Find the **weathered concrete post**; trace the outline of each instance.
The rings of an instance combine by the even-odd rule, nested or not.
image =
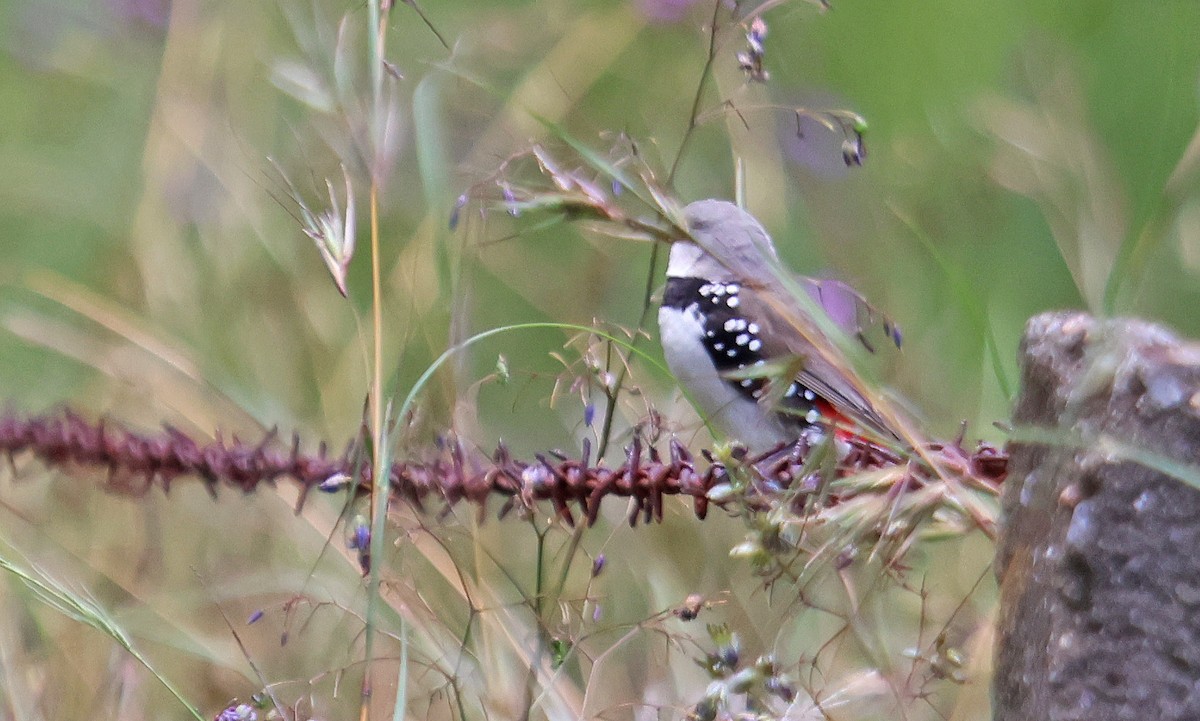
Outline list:
[[[1200,720],[1200,491],[1181,478],[1200,479],[1200,345],[1181,342],[1161,327],[1134,320],[1101,321],[1077,312],[1037,316],[1028,324],[1021,348],[1022,386],[1013,421],[1025,442],[1013,443],[1003,500],[1005,519],[997,555],[997,572],[1001,580],[1001,605],[993,696],[995,721]]]

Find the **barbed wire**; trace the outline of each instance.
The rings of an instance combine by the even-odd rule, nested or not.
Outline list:
[[[176,479],[200,479],[214,497],[221,485],[252,493],[261,484],[289,480],[301,486],[295,512],[300,513],[312,491],[370,493],[374,471],[350,443],[344,453],[332,457],[323,441],[314,452],[303,452],[297,435],[285,448],[274,429],[255,444],[234,437],[227,441],[218,434],[213,441],[202,444],[176,428],[166,426],[160,434],[140,434],[108,420],[91,421],[68,409],[49,414],[25,416],[10,414],[0,417],[0,454],[6,455],[15,471],[16,458],[31,455],[48,467],[67,471],[106,470],[105,490],[139,497],[157,486],[166,493]],[[502,443],[490,456],[468,450],[460,440],[443,441],[423,459],[398,461],[389,469],[392,496],[424,512],[428,503],[441,502],[445,514],[463,499],[475,505],[483,517],[493,495],[504,499],[497,515],[502,518],[519,506],[528,509],[547,501],[564,523],[576,525],[575,507],[587,525],[595,524],[603,498],[613,496],[632,500],[629,524],[662,520],[664,496],[689,496],[696,517],[706,518],[712,488],[731,481],[729,468],[706,450],[695,455],[676,439],[669,441],[666,456],[635,434],[620,465],[609,468],[601,459],[592,464],[587,440],[578,459],[559,452],[536,454],[533,460],[517,460]],[[737,450],[730,457],[778,490],[813,474],[804,462],[808,448],[800,444],[751,458]],[[968,452],[957,443],[933,445],[935,450],[954,461],[955,471],[985,485],[997,485],[1007,472],[1007,454],[985,442]],[[835,474],[840,476],[907,463],[894,453],[861,439],[852,439],[850,451],[838,462]],[[913,485],[938,482],[934,474],[908,473],[902,483]],[[763,491],[759,506],[769,507],[769,491]],[[836,494],[825,502],[839,501]]]

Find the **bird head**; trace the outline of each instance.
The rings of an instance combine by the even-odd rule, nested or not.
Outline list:
[[[769,265],[777,261],[777,253],[769,235],[755,217],[733,203],[723,200],[707,199],[694,202],[685,207],[684,214],[690,238],[676,240],[672,245],[667,272],[668,277],[695,277],[724,282],[736,280],[747,281],[765,280],[770,274]]]

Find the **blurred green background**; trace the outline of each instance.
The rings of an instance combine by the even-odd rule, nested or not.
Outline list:
[[[64,404],[146,430],[167,422],[202,437],[221,431],[256,440],[271,425],[340,447],[357,429],[370,374],[369,275],[362,133],[366,11],[360,4],[32,0],[0,3],[0,322],[0,384],[7,409],[34,413]],[[745,33],[724,18],[698,132],[680,166],[674,189],[683,201],[734,194],[735,157],[744,164],[748,205],[772,232],[790,266],[852,282],[905,329],[904,353],[884,359],[880,376],[935,435],[951,435],[962,421],[993,441],[1016,387],[1015,351],[1025,319],[1047,309],[1074,308],[1160,320],[1186,335],[1200,337],[1200,141],[1200,4],[1188,0],[999,2],[837,0],[828,12],[806,2],[776,2],[766,14],[768,83],[750,84],[736,66]],[[535,141],[556,145],[529,110],[561,123],[572,136],[602,152],[625,132],[665,177],[685,131],[707,49],[712,3],[677,0],[426,3],[425,12],[449,49],[406,3],[394,8],[388,42],[394,113],[381,206],[386,367],[401,395],[447,345],[494,326],[539,320],[636,326],[650,249],[562,224],[508,236],[513,226],[469,203],[456,232],[447,224],[457,199]],[[228,607],[236,624],[258,606],[276,610],[266,622],[286,625],[285,601],[300,592],[332,603],[284,647],[255,625],[249,654],[293,696],[312,695],[317,715],[357,703],[357,690],[333,697],[334,671],[358,672],[356,565],[336,536],[332,558],[317,556],[338,508],[332,503],[291,518],[289,490],[211,501],[196,487],[134,501],[100,494],[94,482],[21,464],[3,486],[5,541],[115,607],[204,709],[260,687],[213,606]],[[563,331],[515,332],[463,354],[426,394],[419,420],[428,431],[449,428],[486,450],[502,438],[523,455],[595,437],[582,421],[589,386],[572,390],[582,345],[565,348]],[[727,591],[727,615],[761,631],[753,645],[812,658],[811,637],[773,625],[781,607],[725,552],[742,534],[738,520],[693,521],[680,505],[664,527],[629,531],[619,508],[583,540],[588,553],[608,552],[606,614],[636,620],[696,592]],[[0,643],[7,670],[36,669],[36,680],[8,684],[6,705],[57,719],[128,712],[164,718],[180,715],[151,680],[122,677],[123,661],[101,637],[78,636],[15,590],[4,597],[14,619]],[[409,515],[396,522],[420,554],[390,559],[408,569],[397,601],[453,642],[472,617],[440,553],[496,594],[482,605],[509,608],[531,592],[533,532],[514,520],[477,527],[467,508],[443,525]],[[600,688],[607,701],[545,702],[536,713],[652,706],[684,710],[704,680],[653,662],[648,639],[601,679],[575,670],[577,689]],[[343,301],[299,223],[280,168],[314,209],[327,206],[326,177],[340,190],[342,163],[355,179],[360,247]],[[976,537],[919,553],[920,574],[940,563],[938,602],[879,602],[902,618],[947,616],[964,597],[986,618],[989,545]],[[974,719],[986,710],[987,630],[962,621],[961,642],[974,651],[975,684],[911,711]],[[632,376],[640,393],[624,400],[617,441],[654,406],[685,430],[695,426],[667,379],[639,365]],[[851,109],[868,119],[866,166],[847,170],[835,135],[793,114],[794,107]],[[516,716],[524,677],[478,651],[464,683],[487,691],[490,713]],[[572,568],[573,599],[590,587],[583,561]],[[845,651],[846,668],[882,664],[875,656]],[[902,648],[915,642],[899,630],[876,648]],[[450,703],[434,701],[420,715],[456,714]],[[506,383],[492,375],[502,354],[512,374]],[[860,706],[848,718],[875,718]],[[429,667],[448,662],[430,650]]]

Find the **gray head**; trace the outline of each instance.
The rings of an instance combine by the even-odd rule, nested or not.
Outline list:
[[[674,277],[697,277],[717,281],[766,279],[768,272],[767,266],[777,260],[775,248],[765,229],[752,215],[731,202],[714,199],[695,201],[684,208],[684,216],[693,240],[678,240],[672,244],[667,274]]]

